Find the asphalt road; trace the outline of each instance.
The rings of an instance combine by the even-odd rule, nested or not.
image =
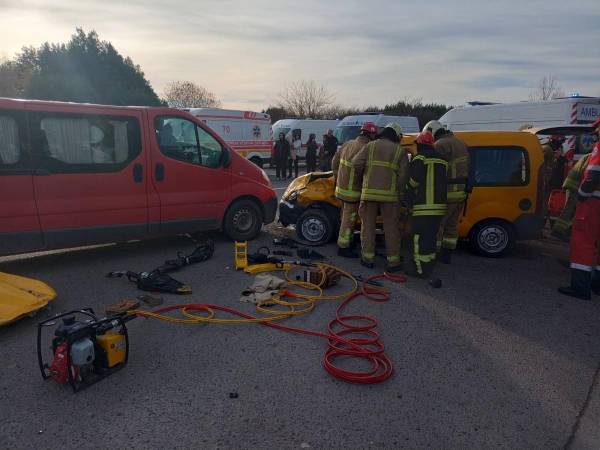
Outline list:
[[[259,326],[179,325],[139,318],[130,323],[131,351],[128,367],[75,396],[68,388],[40,379],[35,352],[36,321],[68,309],[90,306],[99,311],[119,300],[139,294],[134,285],[122,279],[108,279],[103,276],[111,270],[148,270],[192,246],[185,237],[172,238],[1,260],[0,270],[44,280],[57,289],[60,297],[37,316],[0,329],[0,448],[393,448],[561,448],[567,444],[577,448],[599,448],[600,385],[591,390],[600,362],[600,304],[567,299],[556,292],[556,286],[566,281],[568,272],[555,259],[567,255],[567,246],[548,240],[520,244],[513,256],[503,259],[484,259],[459,250],[452,265],[437,268],[444,287],[434,290],[424,281],[411,279],[404,285],[388,285],[394,294],[388,303],[373,303],[360,298],[349,310],[377,317],[386,352],[396,367],[391,380],[371,386],[349,384],[330,377],[320,364],[326,345],[322,339],[286,333]],[[188,297],[164,296],[166,305],[188,302],[205,302],[226,305],[252,312],[251,305],[238,303],[240,291],[252,282],[252,277],[232,270],[233,244],[215,233],[216,249],[213,259],[184,269],[173,276],[192,285],[195,293]],[[311,314],[288,320],[292,325],[324,332],[337,304],[323,303]],[[318,249],[335,263],[355,273],[369,274],[355,262],[336,258],[334,245]],[[250,248],[269,244],[277,229],[270,226]]]

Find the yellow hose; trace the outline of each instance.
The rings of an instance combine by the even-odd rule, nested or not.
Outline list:
[[[296,301],[282,300],[279,295],[275,295],[272,299],[256,304],[256,311],[264,316],[251,319],[229,319],[217,318],[215,311],[207,307],[205,309],[209,314],[205,316],[193,313],[184,308],[180,311],[185,318],[180,318],[138,309],[128,311],[128,313],[169,322],[183,324],[199,324],[204,323],[227,324],[251,324],[278,321],[294,316],[301,315],[313,311],[317,301],[329,301],[342,300],[355,293],[359,289],[358,281],[347,271],[326,263],[316,263],[317,268],[321,271],[321,281],[318,285],[309,282],[293,280],[291,276],[292,271],[303,266],[293,266],[284,272],[288,286],[293,286],[303,289],[317,291],[317,294],[306,294],[295,292],[293,298],[300,299]],[[341,294],[329,295],[324,294],[322,286],[326,279],[326,269],[332,269],[352,281],[352,288],[348,291]],[[288,309],[284,310],[274,310],[269,305],[278,305]]]

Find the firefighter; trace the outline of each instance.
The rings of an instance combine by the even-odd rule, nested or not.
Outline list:
[[[357,220],[357,215],[361,194],[362,178],[357,176],[354,168],[351,162],[353,158],[362,148],[376,137],[378,130],[377,126],[371,122],[365,122],[362,126],[358,137],[345,143],[340,150],[334,156],[332,162],[332,169],[334,177],[335,189],[335,197],[342,201],[342,208],[339,234],[337,242],[338,246],[338,255],[344,257],[354,258],[359,256],[352,251],[354,231]]]
[[[366,267],[373,268],[375,256],[375,234],[376,220],[379,209],[383,220],[386,248],[387,263],[386,272],[395,272],[403,269],[400,257],[400,202],[404,200],[404,191],[408,176],[408,158],[407,153],[400,144],[402,133],[401,127],[395,123],[390,123],[383,128],[377,140],[371,142],[362,148],[351,162],[355,170],[356,176],[362,179],[362,185],[359,209],[359,215],[362,223],[360,236],[362,249],[361,264]]]
[[[436,244],[441,222],[447,211],[447,185],[446,181],[448,164],[437,152],[434,147],[434,139],[432,134],[428,131],[419,133],[415,141],[417,145],[417,154],[410,163],[410,178],[408,184],[408,202],[412,209],[411,216],[413,263],[406,273],[418,277],[425,277],[431,275],[436,259]]]
[[[562,147],[566,137],[559,135],[552,135],[549,139],[547,143],[542,146],[544,158],[544,189],[546,205],[551,191],[560,187],[562,180],[553,186],[551,182],[553,177],[553,173],[556,165],[559,159],[556,155],[562,156]]]
[[[586,167],[590,154],[586,154],[574,165],[568,173],[561,187],[565,190],[565,203],[560,215],[553,224],[551,234],[556,237],[562,240],[568,240],[570,230],[577,203],[578,190],[582,180],[583,173]]]
[[[437,239],[437,247],[439,259],[442,263],[451,264],[451,253],[456,249],[458,240],[458,226],[460,218],[465,206],[467,196],[466,185],[469,174],[469,154],[466,144],[455,136],[452,132],[446,129],[440,122],[433,120],[426,124],[423,131],[428,131],[433,135],[435,143],[434,147],[438,154],[448,163],[447,184],[447,210],[442,220]]]
[[[600,118],[594,122],[594,137],[597,141],[592,152],[589,157],[578,192],[578,201],[573,221],[570,258],[571,264],[571,282],[569,287],[561,287],[557,290],[563,294],[585,300],[591,300],[591,291],[600,296],[600,149],[600,143],[598,139],[600,135]]]

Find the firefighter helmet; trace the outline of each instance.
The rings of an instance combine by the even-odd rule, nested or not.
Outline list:
[[[402,129],[400,125],[394,122],[390,123],[389,123],[383,128],[389,128],[393,130],[396,134],[399,139],[403,138],[402,137]]]
[[[377,126],[372,122],[364,122],[360,130],[361,134],[363,132],[370,134],[375,134],[379,131],[378,130]]]
[[[428,131],[424,131],[420,133],[416,136],[415,142],[418,144],[433,145],[434,143],[434,139],[432,133]]]

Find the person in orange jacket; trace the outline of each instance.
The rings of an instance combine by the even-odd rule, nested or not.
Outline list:
[[[591,300],[591,291],[600,296],[600,144],[598,140],[600,136],[600,118],[593,123],[596,143],[590,156],[578,192],[578,202],[572,227],[571,251],[570,255],[571,267],[571,281],[570,286],[558,288],[560,293],[584,300]]]

